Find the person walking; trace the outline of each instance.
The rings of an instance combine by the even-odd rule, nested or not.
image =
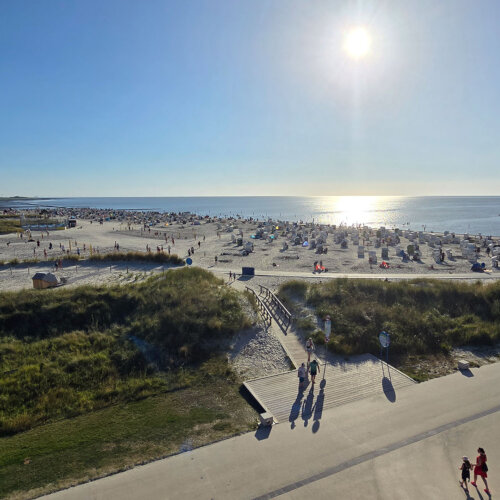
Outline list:
[[[310,362],[310,358],[312,353],[314,350],[314,345],[313,341],[311,337],[309,337],[306,342],[306,349],[308,356],[308,363]]]
[[[481,477],[486,487],[484,490],[489,496],[490,493],[487,481],[487,475],[488,467],[486,463],[487,457],[483,448],[479,447],[477,451],[479,454],[476,459],[476,463],[474,467],[474,480],[470,484],[477,488],[476,482],[477,480],[477,476]]]
[[[459,470],[461,470],[461,477],[460,484],[468,493],[468,488],[467,481],[470,481],[470,471],[472,468],[472,466],[468,458],[469,457],[463,456],[463,461],[460,467],[459,466]]]
[[[315,380],[317,373],[321,372],[320,371],[320,369],[318,361],[315,358],[309,365],[309,370],[311,377],[311,383],[314,384],[315,384]]]
[[[298,370],[299,385],[299,389],[303,390],[307,373],[306,366],[305,368],[305,363],[302,363]]]

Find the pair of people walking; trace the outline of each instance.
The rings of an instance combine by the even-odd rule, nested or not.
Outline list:
[[[476,458],[476,462],[473,466],[467,456],[463,456],[463,461],[460,467],[462,480],[461,479],[460,484],[468,493],[468,488],[467,481],[470,481],[470,470],[473,469],[474,475],[474,481],[471,481],[471,485],[477,488],[477,477],[480,476],[484,483],[485,487],[484,492],[490,495],[490,493],[487,481],[487,477],[488,467],[486,463],[487,461],[487,457],[484,449],[480,447],[477,449],[478,455]]]
[[[317,375],[320,371],[320,367],[318,361],[315,359],[308,364],[307,368],[303,362],[298,370],[299,388],[302,389],[305,387],[305,383],[307,376],[308,371],[311,377],[311,383],[315,385],[315,379]]]
[[[300,389],[304,388],[306,379],[307,377],[307,373],[310,373],[311,379],[312,384],[315,384],[315,380],[316,376],[320,371],[319,362],[315,359],[311,360],[311,356],[314,351],[314,345],[313,341],[311,337],[309,337],[306,342],[306,349],[308,357],[307,362],[307,367],[305,363],[302,363],[298,370],[299,384]]]

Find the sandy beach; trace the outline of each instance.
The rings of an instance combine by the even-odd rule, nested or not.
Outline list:
[[[78,218],[76,227],[62,230],[31,230],[31,241],[28,233],[0,235],[0,262],[5,263],[0,268],[0,290],[7,291],[33,287],[31,279],[35,272],[54,272],[58,278],[65,278],[68,287],[86,284],[125,283],[139,280],[153,273],[167,272],[168,266],[150,262],[128,262],[98,263],[86,260],[93,252],[99,254],[134,251],[169,252],[185,259],[191,258],[192,265],[211,270],[228,278],[230,272],[240,275],[243,267],[254,267],[256,274],[262,273],[267,276],[256,276],[254,283],[261,283],[273,286],[287,279],[327,278],[349,274],[384,277],[389,276],[468,277],[473,280],[482,277],[500,278],[500,270],[493,267],[492,254],[498,251],[499,238],[469,237],[467,244],[470,248],[464,250],[464,235],[432,233],[349,227],[318,226],[271,221],[263,222],[241,219],[213,219],[198,217],[182,217],[159,220],[147,214],[148,225],[132,216],[127,220],[93,220]],[[65,261],[62,269],[54,271],[54,260],[80,253],[80,262]],[[484,273],[471,272],[473,254],[479,264],[484,263]],[[417,260],[408,255],[408,246],[420,254]],[[15,259],[21,262],[16,265],[8,265]],[[406,258],[401,257],[401,251],[406,252]],[[486,251],[490,245],[490,256]]]

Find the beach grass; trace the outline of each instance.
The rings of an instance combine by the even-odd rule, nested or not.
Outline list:
[[[95,477],[140,463],[248,430],[255,422],[256,413],[238,393],[241,383],[231,368],[224,353],[225,346],[234,333],[251,325],[241,307],[246,299],[210,273],[199,268],[181,268],[136,284],[108,287],[85,286],[71,289],[57,289],[44,294],[35,289],[0,294],[0,357],[2,364],[0,375],[0,497],[41,488],[37,493]],[[19,496],[35,496],[33,491]]]
[[[0,356],[3,362],[0,377],[0,435],[14,434],[60,417],[70,417],[122,401],[138,399],[174,388],[178,371],[187,370],[204,362],[220,350],[222,346],[235,332],[250,325],[241,306],[241,297],[208,272],[201,269],[183,268],[136,284],[110,287],[84,287],[54,290],[49,293],[32,290],[0,294]]]
[[[379,354],[378,333],[386,330],[391,336],[391,355],[399,358],[401,362],[411,355],[448,354],[453,347],[469,345],[491,345],[500,341],[500,282],[485,284],[481,282],[469,283],[422,279],[394,283],[374,280],[335,279],[326,283],[307,285],[298,281],[282,284],[279,295],[287,306],[298,312],[298,326],[307,326],[308,333],[312,332],[318,342],[324,342],[324,334],[309,317],[300,314],[304,305],[311,307],[322,325],[325,315],[330,315],[332,323],[332,334],[329,347],[333,352],[345,355],[366,353]]]
[[[0,214],[0,234],[6,234],[22,232],[23,230],[21,227],[19,217],[14,218],[10,215],[11,216]]]
[[[134,261],[155,262],[159,264],[184,265],[185,264],[184,260],[179,257],[175,254],[168,254],[161,252],[143,252],[135,251],[133,252],[117,252],[100,254],[94,253],[88,257],[88,260],[101,262],[118,261]]]

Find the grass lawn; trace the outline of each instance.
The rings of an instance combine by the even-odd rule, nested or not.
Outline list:
[[[239,383],[222,380],[210,385],[200,385],[134,402],[113,406],[84,415],[51,423],[14,436],[0,438],[0,498],[29,498],[96,477],[125,469],[139,463],[177,453],[255,428],[257,414],[245,401],[238,392]]]

